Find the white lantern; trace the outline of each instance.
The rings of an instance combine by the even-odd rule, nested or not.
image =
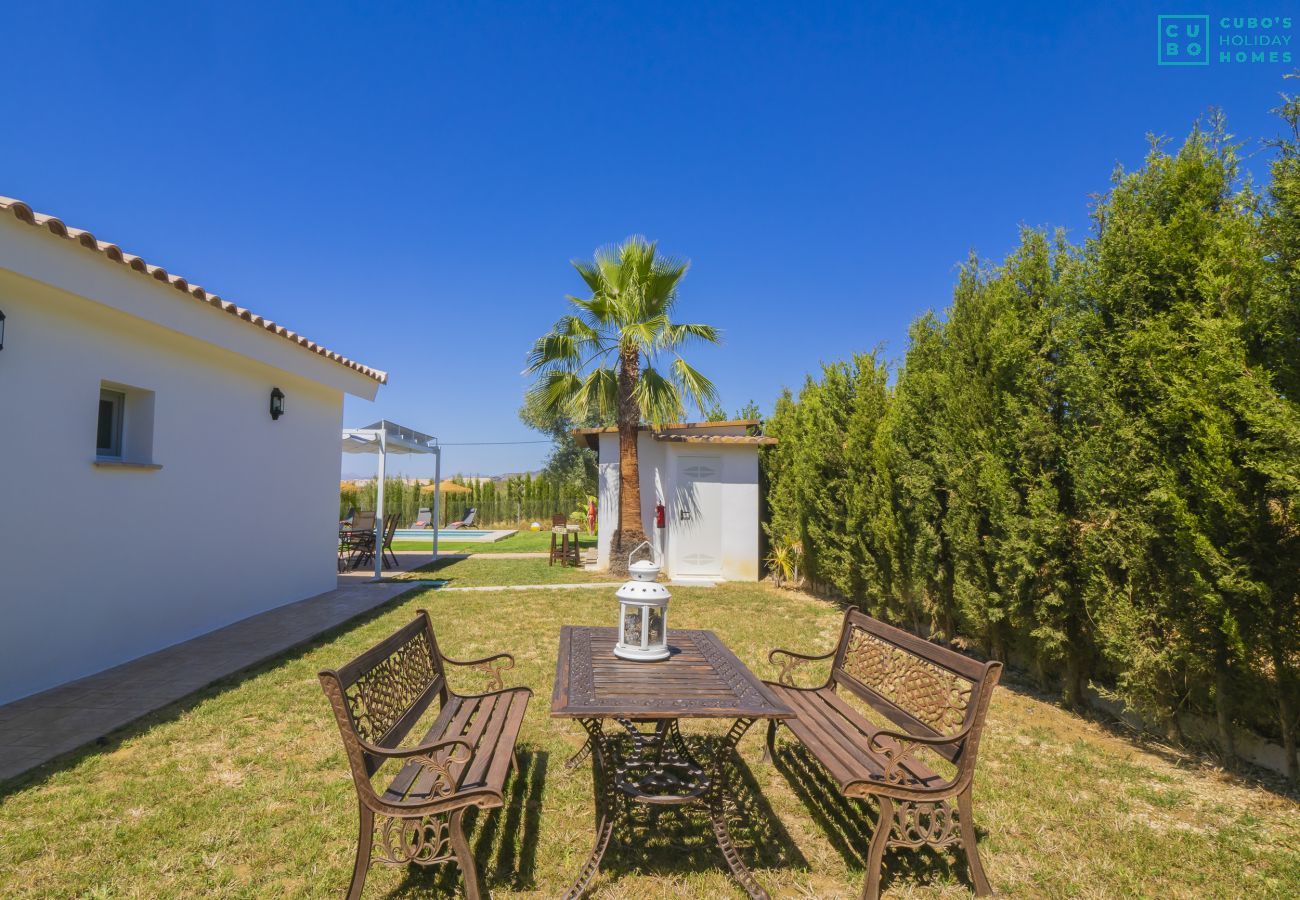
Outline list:
[[[612,652],[620,658],[639,661],[654,661],[668,658],[670,654],[667,642],[667,608],[671,593],[655,580],[661,569],[659,562],[652,559],[629,563],[630,579],[615,593],[620,602],[620,617],[618,629],[618,640]],[[643,547],[650,547],[649,542],[643,542],[629,556],[629,560]]]

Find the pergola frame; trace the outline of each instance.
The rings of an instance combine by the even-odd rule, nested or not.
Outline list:
[[[384,498],[387,454],[391,453],[404,455],[431,454],[435,458],[434,493],[432,512],[432,547],[435,563],[438,557],[440,511],[441,455],[437,438],[382,419],[363,429],[342,429],[342,450],[346,453],[375,453],[379,455],[375,526],[375,579],[381,578],[383,570],[383,542],[385,531]]]

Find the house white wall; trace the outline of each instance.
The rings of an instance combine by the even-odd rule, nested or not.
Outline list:
[[[643,529],[647,535],[660,541],[667,575],[674,577],[674,539],[680,540],[680,531],[673,527],[677,517],[677,459],[681,456],[705,456],[718,458],[722,465],[721,488],[721,538],[722,560],[717,576],[725,580],[756,581],[759,576],[759,541],[758,448],[753,445],[680,443],[655,440],[653,432],[641,431],[638,437],[638,462],[640,474]],[[618,434],[602,432],[598,437],[598,499],[600,514],[597,539],[597,563],[599,568],[609,568],[612,533],[616,527],[619,494]],[[655,529],[654,517],[655,505],[662,502],[666,505],[666,529]],[[745,434],[743,425],[709,429],[708,434]]]
[[[4,346],[0,353],[0,704],[81,677],[271,608],[334,589],[339,451],[343,391],[374,397],[376,382],[164,286],[20,223],[0,220],[0,308],[7,316]],[[97,467],[94,435],[102,381],[152,392],[151,469]],[[272,386],[285,392],[287,413],[275,422],[267,412]],[[128,409],[126,444],[138,443],[143,416]]]

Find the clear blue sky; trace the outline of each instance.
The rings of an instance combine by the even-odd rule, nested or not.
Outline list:
[[[682,289],[681,316],[722,326],[726,343],[692,358],[717,381],[729,412],[752,398],[767,410],[783,385],[795,386],[820,363],[880,345],[899,358],[911,319],[948,303],[956,265],[971,250],[1001,258],[1022,224],[1066,226],[1077,240],[1087,232],[1087,194],[1104,189],[1113,166],[1139,163],[1148,131],[1180,137],[1211,106],[1222,107],[1251,152],[1279,129],[1271,114],[1290,64],[1163,68],[1156,65],[1158,13],[1265,14],[1264,5],[1181,3],[1102,10],[1079,4],[708,4],[545,4],[172,4],[14,4],[6,10],[5,140],[0,143],[0,193],[25,200],[391,375],[376,404],[347,401],[347,425],[389,417],[455,442],[535,439],[517,420],[524,352],[580,285],[568,261],[637,232],[694,261]],[[545,445],[448,448],[447,470],[490,473],[536,467]]]

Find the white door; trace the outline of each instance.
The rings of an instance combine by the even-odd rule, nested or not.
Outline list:
[[[722,571],[721,532],[721,459],[715,456],[678,456],[676,466],[676,489],[668,523],[674,563],[672,575],[677,576],[720,576]]]

